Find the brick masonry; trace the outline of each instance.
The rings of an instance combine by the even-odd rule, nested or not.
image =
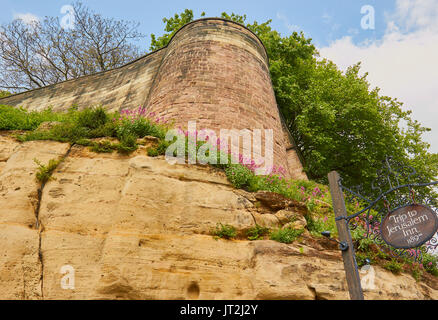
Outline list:
[[[267,54],[261,41],[250,31],[237,23],[215,18],[208,18],[191,22],[179,30],[166,47],[116,69],[17,94],[0,100],[0,104],[20,106],[30,110],[40,110],[50,106],[55,110],[66,110],[72,105],[83,107],[101,104],[111,111],[142,106],[147,106],[150,111],[175,122],[176,126],[187,127],[188,121],[196,121],[198,130],[205,128],[212,129],[219,135],[219,129],[273,129],[275,165],[284,167],[290,177],[306,179],[301,163],[282,125],[269,74]],[[262,150],[264,147],[264,136],[262,136]],[[253,151],[262,155],[259,149]]]

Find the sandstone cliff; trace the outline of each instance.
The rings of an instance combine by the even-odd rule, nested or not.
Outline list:
[[[0,141],[0,299],[348,299],[345,276],[339,251],[325,241],[305,235],[297,242],[287,245],[268,240],[255,241],[214,239],[209,233],[219,222],[232,225],[241,231],[257,224],[278,227],[281,223],[279,216],[255,209],[253,195],[233,188],[221,172],[208,167],[179,165],[171,166],[164,159],[147,157],[145,148],[141,148],[129,157],[116,154],[95,154],[84,147],[48,141],[16,142],[12,137],[2,134]],[[376,266],[375,289],[364,292],[367,299],[438,299],[438,282],[425,283],[417,282],[408,274],[396,275]],[[62,157],[66,157],[53,174],[54,179],[41,186],[35,178],[37,168],[34,157],[43,163]],[[75,273],[75,289],[63,289],[60,284],[63,276],[60,271],[64,265],[73,266]]]

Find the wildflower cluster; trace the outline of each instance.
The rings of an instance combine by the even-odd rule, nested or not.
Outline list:
[[[193,160],[198,160],[200,163],[207,162],[202,160],[210,155],[210,150],[215,150],[217,155],[217,159],[214,159],[212,165],[216,165],[224,168],[232,164],[239,164],[245,167],[255,174],[257,170],[263,166],[263,160],[250,157],[248,157],[240,152],[234,152],[232,146],[222,138],[217,137],[211,134],[210,130],[192,130],[194,131],[184,130],[180,127],[177,127],[177,132],[179,136],[175,137],[176,140],[181,137],[185,137],[186,151],[186,156]],[[285,169],[274,166],[265,171],[281,172],[285,173]],[[202,146],[205,151],[205,154],[199,154],[199,150]]]
[[[354,221],[356,225],[363,233],[362,232],[362,237],[367,237],[371,234],[375,234],[379,232],[380,228],[380,223],[376,217],[376,215],[363,213],[361,217],[357,215],[354,219]]]
[[[135,122],[136,120],[143,119],[147,119],[152,122],[158,124],[167,124],[169,120],[166,120],[164,116],[159,117],[158,115],[157,117],[155,112],[148,112],[146,107],[141,106],[136,109],[121,109],[119,113],[119,116],[114,118],[113,121],[126,121]]]

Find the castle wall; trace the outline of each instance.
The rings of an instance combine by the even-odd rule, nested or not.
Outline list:
[[[198,130],[205,128],[212,129],[219,135],[219,129],[272,129],[274,141],[274,164],[283,167],[290,176],[303,179],[302,166],[294,150],[285,152],[290,143],[283,129],[270,78],[267,55],[263,45],[257,36],[243,26],[233,22],[215,18],[196,20],[186,25],[177,32],[166,47],[116,69],[67,81],[61,83],[0,99],[0,104],[20,106],[30,110],[40,110],[50,106],[55,110],[66,110],[72,105],[83,107],[101,104],[111,111],[142,106],[147,106],[150,111],[175,122],[176,126],[187,127],[188,121],[196,121]],[[262,134],[262,150],[253,151],[263,158],[264,138]]]
[[[126,108],[136,108],[143,104],[145,96],[149,90],[156,74],[165,50],[159,50],[121,67],[91,75],[81,77],[45,87],[28,91],[0,99],[0,104],[19,106],[29,110],[41,110],[50,106],[56,111],[61,111],[66,110],[73,105],[77,105],[81,108],[100,104],[105,106],[108,110],[113,111]]]
[[[188,25],[177,34],[169,45],[165,54],[156,79],[146,103],[152,111],[166,118],[176,120],[176,124],[186,128],[188,121],[197,121],[199,129],[207,128],[215,131],[218,136],[220,129],[272,129],[274,140],[274,163],[287,169],[285,143],[278,110],[270,79],[266,53],[259,39],[245,28],[239,25],[220,20],[205,20]],[[264,137],[262,136],[262,149],[264,149]]]

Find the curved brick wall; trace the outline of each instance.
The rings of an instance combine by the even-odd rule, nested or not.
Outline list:
[[[248,30],[240,25],[226,21],[209,19],[195,22],[187,25],[176,34],[168,46],[155,81],[145,104],[154,112],[169,119],[175,119],[177,124],[187,128],[188,121],[196,121],[199,129],[205,128],[212,129],[219,135],[219,129],[273,129],[274,145],[274,163],[287,169],[286,147],[279,114],[269,74],[268,62],[264,47],[258,38]],[[264,140],[262,136],[262,151],[264,148]]]
[[[205,128],[214,129],[219,136],[219,129],[273,129],[274,141],[274,163],[287,169],[291,176],[297,178],[305,178],[301,164],[282,126],[269,74],[268,59],[262,43],[254,34],[243,26],[233,22],[215,18],[208,18],[195,21],[184,26],[173,37],[167,47],[143,57],[131,63],[116,69],[64,82],[0,99],[0,103],[23,107],[32,110],[36,110],[51,106],[56,110],[65,110],[73,104],[84,107],[101,103],[110,110],[118,110],[122,108],[136,108],[141,105],[146,105],[149,109],[183,127],[187,127],[187,121],[196,121],[199,129]],[[264,147],[264,140],[262,136],[262,150]]]

